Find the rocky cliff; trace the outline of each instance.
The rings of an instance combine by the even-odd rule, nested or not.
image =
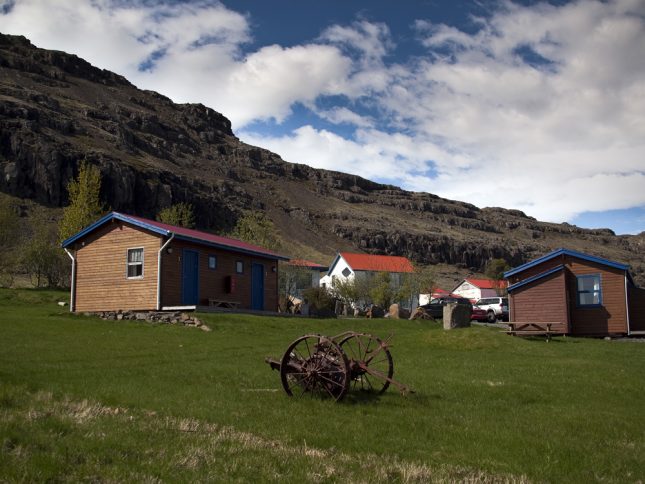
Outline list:
[[[139,90],[120,75],[96,68],[74,55],[35,48],[26,38],[0,35],[0,191],[54,208],[66,205],[66,187],[82,159],[99,166],[103,176],[102,197],[112,209],[150,217],[169,204],[185,201],[194,204],[200,228],[217,231],[229,229],[245,209],[266,211],[287,243],[287,252],[328,263],[337,250],[355,250],[373,253],[405,255],[420,263],[443,263],[474,271],[481,270],[490,257],[504,257],[514,266],[557,247],[567,247],[631,264],[636,279],[645,284],[645,233],[637,236],[617,236],[609,229],[587,230],[566,224],[542,223],[518,211],[499,208],[480,209],[467,203],[443,199],[429,193],[414,193],[347,174],[316,169],[282,160],[276,153],[242,143],[235,137],[228,119],[204,105],[176,104],[158,93]]]

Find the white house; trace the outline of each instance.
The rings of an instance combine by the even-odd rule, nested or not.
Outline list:
[[[504,281],[499,282],[489,279],[478,279],[468,278],[460,282],[451,292],[456,295],[475,301],[487,297],[493,297],[498,295],[498,289],[507,287]]]
[[[402,274],[414,272],[414,268],[411,263],[407,258],[399,256],[388,256],[350,253],[346,252],[340,252],[336,256],[329,269],[328,273],[320,279],[320,283],[321,287],[331,288],[335,280],[350,280],[355,278],[368,277],[383,272],[390,273],[391,284],[395,287],[401,286],[402,278]]]

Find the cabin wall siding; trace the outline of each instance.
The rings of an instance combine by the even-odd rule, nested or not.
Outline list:
[[[511,314],[511,321],[520,322],[557,322],[564,323],[567,328],[569,321],[567,306],[568,307],[566,288],[566,275],[564,271],[560,271],[542,279],[526,285],[510,293],[509,299]]]
[[[568,265],[573,275],[569,280],[569,289],[571,297],[571,334],[592,335],[622,333],[627,333],[627,326],[626,321],[627,317],[625,287],[625,271],[579,259],[569,258]],[[577,307],[577,280],[575,276],[601,274],[602,307],[597,308],[585,308]]]
[[[77,266],[76,277],[75,311],[80,312],[105,311],[118,309],[129,310],[151,310],[156,308],[157,267],[157,256],[161,241],[160,237],[131,227],[120,222],[114,222],[100,228],[85,238],[83,245],[79,244],[76,251]],[[143,279],[127,279],[127,248],[144,248]]]
[[[645,288],[639,288],[632,286],[629,289],[629,306],[630,328],[631,331],[645,331]]]
[[[195,250],[199,255],[199,304],[208,305],[209,298],[236,302],[240,303],[240,309],[252,309],[252,263],[258,263],[263,265],[265,274],[264,287],[264,309],[268,311],[278,311],[278,264],[277,260],[228,251],[224,249],[211,248],[181,240],[173,240],[170,245],[172,254],[165,250],[162,256],[162,306],[177,306],[182,304],[182,254],[184,249]],[[235,278],[235,293],[226,292],[226,279],[229,275]],[[208,255],[215,255],[217,259],[217,268],[213,270],[208,267]],[[244,274],[236,274],[236,261],[242,261],[244,265]],[[274,273],[272,267],[276,268]]]

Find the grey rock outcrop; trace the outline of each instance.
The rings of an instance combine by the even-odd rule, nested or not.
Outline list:
[[[585,230],[569,224],[542,223],[519,211],[494,207],[481,209],[470,204],[441,198],[428,193],[414,193],[352,175],[285,162],[277,154],[243,143],[235,137],[228,118],[200,104],[176,104],[163,95],[138,89],[121,76],[98,68],[73,55],[36,48],[24,37],[0,35],[0,191],[54,208],[67,205],[67,186],[82,159],[100,168],[102,176],[101,198],[111,209],[153,218],[160,209],[181,201],[193,204],[198,228],[216,231],[229,230],[246,210],[265,211],[284,240],[330,259],[337,250],[406,256],[419,264],[448,264],[470,271],[481,271],[491,258],[503,258],[514,266],[559,247],[565,246],[632,265],[635,282],[645,285],[645,234],[618,237],[609,229]]]

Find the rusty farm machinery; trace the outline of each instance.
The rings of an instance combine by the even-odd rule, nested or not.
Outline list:
[[[405,394],[413,390],[392,378],[394,369],[392,357],[388,347],[388,342],[370,334],[348,331],[332,337],[316,334],[303,335],[291,343],[280,360],[269,357],[265,361],[275,370],[279,371],[282,385],[286,393],[291,396],[300,396],[304,395],[326,397],[339,401],[351,390],[381,394],[392,384]]]

